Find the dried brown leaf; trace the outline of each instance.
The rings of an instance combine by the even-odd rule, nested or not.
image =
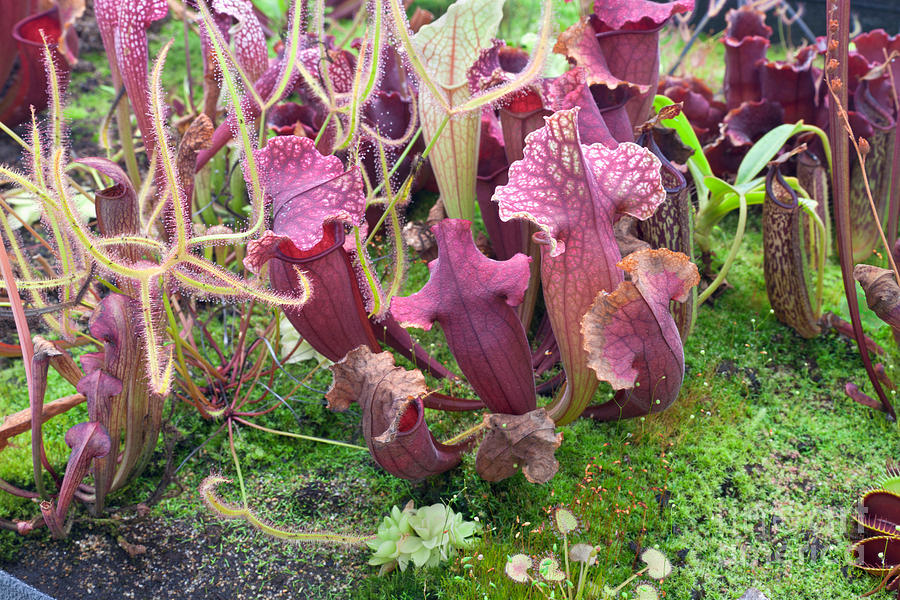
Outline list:
[[[487,481],[500,481],[513,475],[520,470],[531,483],[546,483],[556,474],[559,464],[553,454],[562,442],[562,434],[555,433],[556,426],[542,407],[523,415],[488,414],[483,417],[487,431],[476,458],[476,468],[479,475]]]

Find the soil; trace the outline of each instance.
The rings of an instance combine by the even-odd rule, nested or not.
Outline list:
[[[94,17],[93,0],[86,0],[84,14],[75,22],[75,27],[79,40],[79,52],[83,53],[100,52],[104,51],[102,39]]]
[[[17,562],[0,564],[0,568],[58,600],[118,600],[125,599],[148,600],[176,599],[183,600],[238,600],[248,598],[286,598],[339,597],[364,573],[351,565],[365,565],[362,550],[323,548],[303,548],[287,544],[272,551],[269,543],[258,534],[251,534],[248,543],[240,544],[224,539],[226,525],[200,514],[196,519],[170,522],[158,517],[145,518],[135,517],[99,524],[95,521],[75,525],[68,538],[54,541],[46,532],[25,541]]]

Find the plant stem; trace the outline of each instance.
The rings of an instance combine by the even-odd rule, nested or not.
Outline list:
[[[370,244],[384,222],[388,214],[393,208],[400,197],[399,193],[392,200],[373,228],[366,240],[366,245]],[[419,159],[424,161],[428,156],[432,150],[437,140],[450,120],[450,114],[444,116],[444,118],[427,146]],[[415,175],[412,172],[408,178],[410,179]]]
[[[4,240],[0,237],[0,273],[3,277],[13,313],[16,329],[20,342],[27,385],[31,399],[32,458],[35,483],[37,491],[41,498],[47,498],[42,478],[41,459],[44,452],[41,434],[41,407],[37,407],[37,399],[33,397],[35,393],[35,385],[32,363],[34,351],[23,303],[18,293],[15,278],[9,256],[5,246]]]
[[[442,443],[446,445],[454,445],[460,443],[461,441],[474,435],[486,427],[485,421],[483,421],[475,425]]]
[[[734,240],[724,263],[721,269],[716,277],[704,291],[697,296],[697,303],[698,307],[704,303],[715,291],[725,279],[735,259],[743,238],[747,215],[747,204],[745,194],[739,194],[740,205],[739,214],[739,220]]]
[[[228,423],[228,433],[230,450],[236,470],[238,480],[241,494],[242,504],[244,508],[248,508],[247,494],[239,461],[236,452],[234,443],[233,426],[232,422],[229,418]]]
[[[270,433],[278,435],[333,445],[364,451],[368,450],[366,447],[339,441],[282,431],[268,428],[251,422],[235,416],[234,420],[242,424]]]
[[[850,0],[828,0],[828,43],[835,42],[836,51],[829,50],[826,56],[826,65],[835,64],[837,68],[833,71],[826,67],[826,84],[832,100],[829,110],[830,130],[832,140],[834,167],[832,174],[832,184],[834,195],[834,209],[835,231],[845,293],[854,334],[862,361],[871,382],[882,404],[883,409],[892,421],[896,421],[896,414],[873,367],[865,342],[856,289],[856,283],[853,276],[851,227],[849,201],[849,136],[845,119],[848,100],[848,77],[850,10]]]
[[[640,576],[649,569],[649,565],[647,566],[631,575],[631,576],[618,586],[612,590],[612,595],[613,597],[623,588],[628,584],[635,579]]]

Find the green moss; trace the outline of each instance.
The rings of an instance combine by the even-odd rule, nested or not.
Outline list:
[[[494,527],[490,537],[469,553],[474,568],[464,570],[458,561],[443,571],[392,576],[383,584],[395,596],[428,586],[436,598],[533,597],[528,587],[513,583],[501,574],[508,555],[519,552],[542,556],[561,541],[545,532],[531,532],[545,521],[543,509],[560,503],[571,505],[590,527],[574,540],[600,544],[609,550],[595,571],[598,580],[617,584],[629,575],[635,555],[628,543],[657,546],[677,564],[674,573],[660,587],[672,598],[689,598],[695,590],[704,590],[708,599],[734,598],[752,585],[775,597],[855,596],[869,589],[874,581],[842,568],[848,564],[848,516],[858,492],[875,481],[896,442],[896,425],[844,397],[841,387],[848,378],[862,385],[866,380],[853,345],[829,332],[813,340],[802,340],[770,314],[761,273],[759,218],[754,217],[742,252],[728,279],[734,287],[701,311],[695,333],[686,346],[688,372],[680,401],[664,413],[622,423],[602,424],[579,422],[564,429],[565,441],[557,453],[561,466],[551,488],[528,484],[519,476],[495,485],[479,481],[468,458],[461,471],[448,475],[448,486],[464,489],[458,501]],[[606,492],[588,502],[580,485],[588,464],[601,466],[603,475],[594,479]],[[829,264],[827,308],[840,308],[839,270]],[[370,590],[367,597],[390,598]],[[723,231],[734,227],[732,220],[725,220]]]
[[[22,488],[33,489],[33,474],[31,454],[31,435],[29,431],[12,438],[10,446],[3,450],[0,462],[0,478]],[[48,421],[43,427],[43,440],[49,462],[60,473],[64,470],[70,451],[64,440],[65,433],[72,426],[87,419],[86,405],[82,404]],[[28,408],[29,403],[24,374],[17,366],[0,371],[0,417]],[[0,492],[0,518],[30,518],[33,505],[31,501]],[[48,401],[74,393],[71,385],[51,369],[49,374],[46,397]],[[49,474],[44,473],[47,486],[53,486]]]

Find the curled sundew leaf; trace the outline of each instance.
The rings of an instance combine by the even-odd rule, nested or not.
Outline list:
[[[258,530],[277,539],[298,543],[309,542],[320,544],[324,543],[342,545],[360,545],[370,539],[371,536],[348,535],[325,531],[313,531],[305,532],[280,529],[262,519],[246,505],[233,505],[223,500],[217,493],[218,486],[223,483],[230,483],[229,479],[213,474],[204,479],[198,489],[200,496],[209,509],[222,519],[237,519],[244,520]]]
[[[619,265],[632,276],[611,293],[600,291],[596,301],[584,318],[582,327],[589,364],[600,380],[609,382],[615,390],[633,389],[601,405],[590,408],[589,416],[602,420],[625,418],[662,410],[675,401],[680,390],[684,371],[684,356],[680,335],[668,308],[670,300],[685,301],[693,287],[699,283],[698,269],[685,255],[664,249],[639,251],[623,259]]]
[[[559,464],[553,454],[562,442],[562,434],[555,433],[555,424],[542,407],[523,415],[488,414],[483,417],[487,432],[479,448],[476,459],[476,468],[479,475],[488,481],[499,481],[510,477],[520,470],[531,483],[546,483],[556,474]]]
[[[728,109],[735,109],[746,101],[756,101],[760,99],[760,77],[758,63],[765,59],[772,29],[765,24],[764,13],[750,6],[745,6],[738,9],[729,11],[726,15],[728,26],[722,42],[725,46],[725,69],[724,92]]]
[[[530,349],[524,329],[513,308],[521,302],[529,279],[529,258],[519,253],[507,261],[492,261],[479,252],[473,241],[470,221],[446,218],[433,228],[439,248],[439,258],[429,263],[430,279],[422,290],[410,297],[394,297],[390,311],[401,325],[430,329],[434,321],[440,324],[449,346],[461,369],[480,399],[494,412],[520,415],[536,409],[536,401]]]
[[[401,478],[415,480],[446,471],[459,464],[462,452],[469,448],[470,442],[449,446],[438,443],[432,435],[424,421],[424,408],[421,398],[427,393],[424,377],[420,371],[408,371],[396,366],[390,353],[374,353],[363,345],[348,353],[344,359],[330,367],[335,379],[325,398],[331,410],[345,410],[355,400],[362,408],[363,434],[371,454],[377,463],[390,473]]]
[[[556,112],[546,119],[546,125],[528,135],[524,159],[510,166],[509,184],[497,188],[494,199],[499,204],[501,220],[524,219],[535,224],[539,230],[533,238],[543,245],[541,267],[545,302],[564,365],[567,381],[565,389],[550,411],[556,423],[565,424],[577,418],[592,399],[598,384],[595,374],[588,368],[580,322],[599,291],[615,289],[625,278],[616,264],[621,259],[612,225],[624,213],[640,219],[647,219],[665,199],[665,191],[661,184],[659,160],[648,151],[630,142],[620,144],[613,151],[600,144],[581,145],[577,125],[578,108]]]
[[[509,578],[519,583],[525,583],[531,579],[528,570],[533,566],[532,559],[528,556],[524,554],[517,554],[508,558],[504,571]]]
[[[647,566],[646,574],[653,579],[659,580],[665,578],[671,573],[673,568],[670,562],[662,552],[654,548],[646,548],[641,555],[641,559]]]

